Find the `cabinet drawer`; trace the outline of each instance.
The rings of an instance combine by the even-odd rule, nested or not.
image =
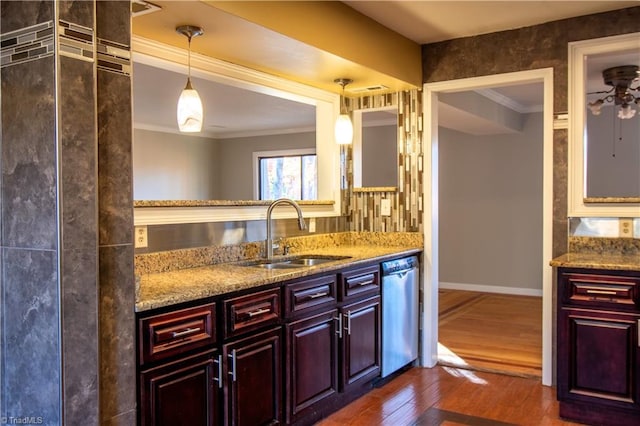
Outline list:
[[[237,335],[246,331],[255,329],[270,324],[278,323],[281,314],[280,297],[280,288],[255,293],[223,301],[223,305],[225,329],[225,338]]]
[[[337,286],[335,274],[301,281],[288,284],[284,287],[285,312],[287,316],[290,316],[316,308],[333,304],[337,302],[336,288]]]
[[[139,332],[142,340],[140,350],[140,360],[142,364],[155,361],[179,354],[192,349],[214,344],[216,340],[215,335],[215,303],[194,307],[139,319]]]
[[[341,288],[340,293],[342,300],[348,299],[354,296],[358,296],[370,293],[374,294],[380,292],[380,268],[377,264],[371,266],[355,269],[341,273],[341,281],[340,279]]]
[[[640,299],[639,295],[640,287],[640,277],[619,276],[611,275],[569,273],[563,275],[561,279],[564,286],[564,303],[584,306],[627,307],[635,309],[640,307]]]

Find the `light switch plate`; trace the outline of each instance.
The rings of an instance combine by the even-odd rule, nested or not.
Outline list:
[[[389,199],[381,199],[381,203],[380,205],[381,213],[379,213],[383,216],[390,216],[391,214],[391,200]]]

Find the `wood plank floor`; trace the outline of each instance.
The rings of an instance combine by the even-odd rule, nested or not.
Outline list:
[[[439,290],[439,366],[432,369],[416,367],[401,374],[319,423],[318,426],[359,425],[428,426],[449,426],[458,425],[481,426],[524,425],[576,425],[559,419],[555,388],[541,385],[541,326],[542,298],[446,290]]]
[[[439,363],[451,366],[540,378],[542,361],[542,297],[536,297],[498,294],[440,289],[439,294]]]
[[[319,426],[370,425],[410,426],[467,425],[471,426],[532,425],[576,425],[559,419],[555,388],[543,386],[538,379],[513,376],[441,366],[437,366],[431,369],[415,367],[399,375],[384,385],[375,389],[317,424]]]

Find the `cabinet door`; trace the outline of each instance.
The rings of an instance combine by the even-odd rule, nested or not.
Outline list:
[[[281,327],[274,329],[223,345],[224,370],[227,384],[225,396],[227,425],[252,426],[281,423],[282,415],[282,389]]]
[[[343,320],[342,359],[341,390],[347,391],[352,387],[380,375],[381,345],[380,296],[368,299],[342,307],[341,312]]]
[[[558,322],[558,399],[562,401],[574,401],[589,404],[602,404],[623,409],[640,410],[640,393],[638,386],[640,359],[638,348],[638,323],[640,315],[625,314],[602,311],[592,311],[577,309],[564,308],[559,311]]]
[[[304,410],[337,393],[338,387],[338,371],[337,367],[338,339],[336,323],[337,310],[334,309],[317,315],[291,323],[286,326],[287,361],[286,375],[287,379],[287,423],[291,423],[304,414]]]
[[[186,358],[151,369],[142,372],[140,377],[141,397],[140,417],[142,425],[191,426],[209,426],[218,422],[220,412],[218,407],[219,395],[217,385],[214,381],[218,370],[214,362],[217,357],[214,350],[204,354]]]

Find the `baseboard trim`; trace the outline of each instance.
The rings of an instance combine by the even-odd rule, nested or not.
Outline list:
[[[475,284],[445,282],[439,282],[439,288],[442,289],[472,291],[490,293],[506,294],[526,296],[542,297],[542,289],[536,289],[522,288],[498,286],[494,286]]]

